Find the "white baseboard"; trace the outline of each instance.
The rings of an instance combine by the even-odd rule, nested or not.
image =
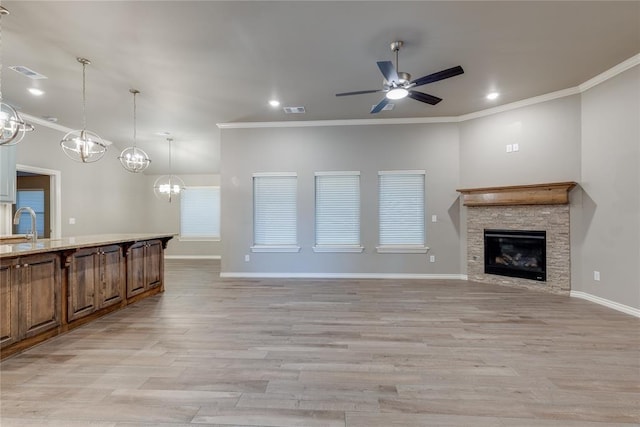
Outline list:
[[[171,259],[192,260],[204,260],[202,259],[211,260],[220,260],[222,256],[216,255],[166,255],[165,254],[164,259]]]
[[[607,307],[630,315],[640,318],[640,309],[635,308],[599,297],[594,295],[579,291],[570,291],[570,296],[573,297],[587,300]]]
[[[289,273],[285,272],[279,273],[266,273],[238,272],[221,272],[219,277],[226,278],[292,278],[315,279],[411,279],[432,280],[436,279],[441,280],[466,280],[466,275],[452,274],[420,274],[370,273]]]

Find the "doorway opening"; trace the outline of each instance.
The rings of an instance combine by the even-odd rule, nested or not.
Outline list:
[[[16,202],[13,206],[13,212],[23,206],[31,207],[36,211],[38,238],[61,239],[61,172],[59,171],[17,164],[16,168],[17,172],[17,185]],[[13,234],[25,234],[19,227],[28,227],[30,222],[26,218],[21,220],[19,226],[13,225]]]

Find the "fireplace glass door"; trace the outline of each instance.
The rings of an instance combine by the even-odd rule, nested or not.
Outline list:
[[[546,231],[516,230],[494,230],[484,229],[485,273],[543,281],[546,281]]]

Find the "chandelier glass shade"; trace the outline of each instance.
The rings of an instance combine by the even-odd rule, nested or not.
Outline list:
[[[158,199],[171,203],[173,200],[178,198],[185,187],[184,181],[178,177],[172,174],[172,138],[167,138],[169,145],[169,168],[170,174],[161,176],[154,182],[154,193]]]
[[[178,177],[174,175],[163,175],[156,180],[154,184],[154,192],[157,198],[164,201],[168,201],[170,203],[175,199],[179,197],[185,186],[184,182]]]
[[[25,122],[16,110],[16,109],[9,104],[2,101],[1,84],[0,85],[0,146],[9,145],[14,145],[20,142],[24,137],[26,132],[34,130],[33,126]],[[0,17],[3,16],[9,15],[9,11],[0,5]],[[0,74],[2,66],[1,61],[0,62]],[[0,33],[0,35],[0,41],[2,38]],[[0,24],[0,31],[2,26]]]
[[[0,145],[14,145],[20,142],[24,137],[26,132],[35,130],[31,124],[26,123],[15,109],[9,104],[2,102],[0,109],[0,124],[1,130],[0,141]]]
[[[108,146],[98,135],[93,132],[86,130],[86,65],[90,64],[90,60],[83,58],[77,58],[77,61],[83,65],[83,76],[82,95],[83,101],[82,105],[83,117],[83,129],[71,131],[64,136],[60,143],[64,153],[70,158],[75,161],[85,163],[95,162],[101,159],[107,151]]]
[[[136,147],[136,95],[141,92],[135,89],[130,89],[130,93],[133,93],[133,146],[124,149],[120,154],[119,159],[123,167],[128,171],[134,173],[138,173],[147,169],[151,161],[146,152]]]

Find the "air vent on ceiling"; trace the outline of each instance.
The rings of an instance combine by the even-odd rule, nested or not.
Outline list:
[[[285,113],[290,114],[303,114],[307,111],[305,111],[305,107],[301,106],[302,107],[284,107],[283,109]]]
[[[388,103],[383,107],[381,111],[390,111],[394,109],[395,105],[396,104],[390,103]],[[375,108],[376,106],[377,105],[373,105],[371,109]]]
[[[47,77],[28,68],[29,67],[21,66],[10,66],[9,68],[31,79],[36,80],[43,79],[47,79]]]

